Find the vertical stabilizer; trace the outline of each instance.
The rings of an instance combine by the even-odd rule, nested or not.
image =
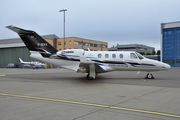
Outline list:
[[[54,54],[58,51],[45,40],[39,35],[35,32],[30,30],[25,30],[21,28],[16,27],[11,25],[12,26],[5,26],[9,29],[17,33],[20,37],[24,43],[30,51],[34,51],[38,52],[44,57],[50,57],[51,54]]]
[[[21,63],[25,62],[20,58],[19,57],[19,62]]]

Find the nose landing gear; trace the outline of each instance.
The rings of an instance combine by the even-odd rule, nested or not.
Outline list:
[[[145,78],[146,79],[154,79],[153,75],[150,73],[148,73]]]

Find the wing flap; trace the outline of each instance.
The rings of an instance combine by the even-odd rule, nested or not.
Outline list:
[[[108,66],[99,65],[95,64],[98,66],[104,71],[113,71],[114,69],[113,68]]]

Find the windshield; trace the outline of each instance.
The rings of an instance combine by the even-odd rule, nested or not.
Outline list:
[[[140,53],[136,52],[136,53],[139,58],[140,59],[144,59],[144,58]]]
[[[138,58],[135,53],[130,53],[130,57],[133,59],[138,59]]]

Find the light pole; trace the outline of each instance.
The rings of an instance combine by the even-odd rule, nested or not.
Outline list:
[[[63,9],[58,12],[64,12],[64,49],[66,49],[65,46],[65,11],[67,11],[67,9]]]

